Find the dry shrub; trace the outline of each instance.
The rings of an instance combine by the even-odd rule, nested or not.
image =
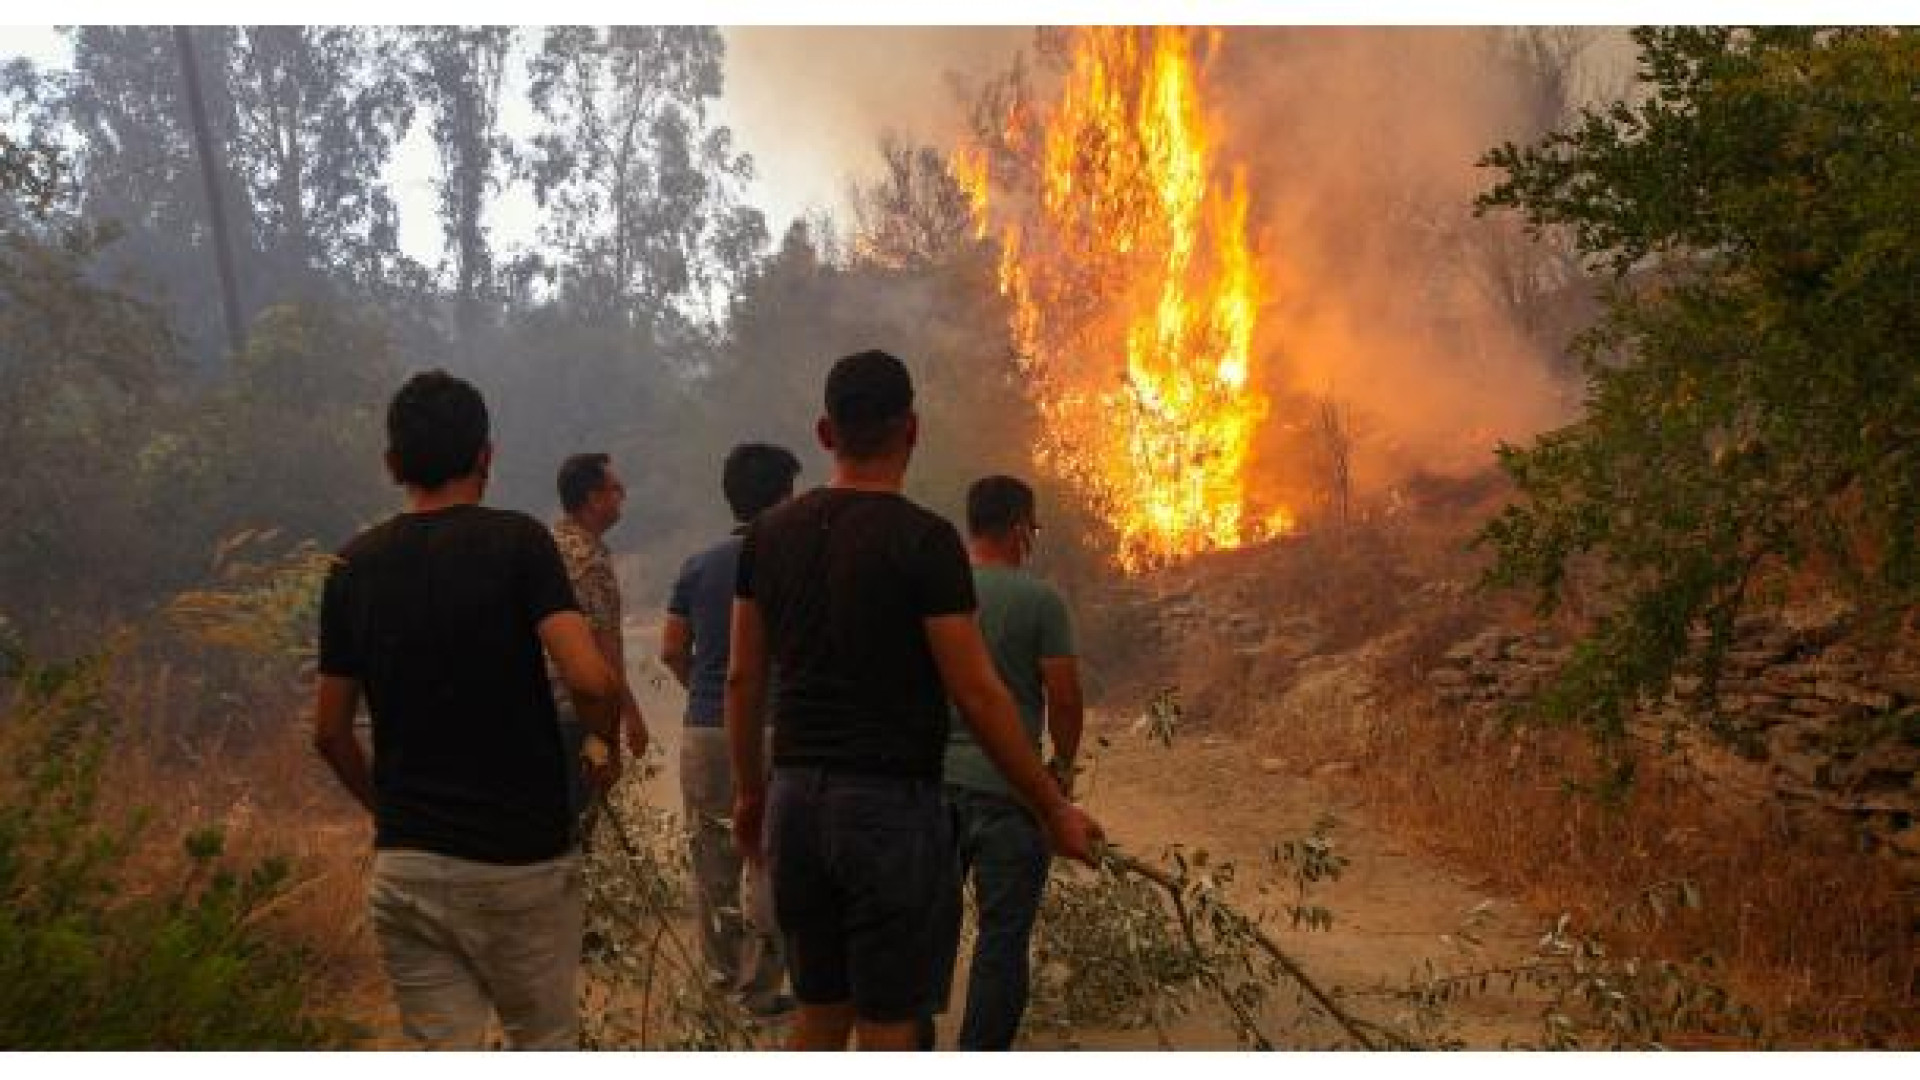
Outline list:
[[[219,829],[228,855],[245,863],[276,856],[290,861],[292,872],[286,891],[258,916],[273,933],[304,949],[327,1007],[350,1014],[371,1030],[393,1030],[383,1019],[391,1014],[374,941],[365,920],[365,876],[371,856],[371,825],[363,809],[338,787],[312,748],[307,693],[290,665],[277,694],[260,693],[261,671],[246,675],[252,693],[240,697],[222,676],[220,657],[197,657],[168,640],[167,651],[185,651],[184,661],[149,652],[123,659],[112,695],[122,716],[128,718],[105,763],[104,799],[114,810],[146,810],[152,818],[132,866],[136,887],[142,877],[155,891],[171,883],[183,837],[199,829]]]
[[[1587,735],[1571,730],[1511,729],[1498,722],[1438,710],[1416,698],[1399,698],[1369,726],[1311,733],[1297,728],[1267,736],[1295,767],[1308,768],[1335,755],[1354,764],[1350,784],[1380,825],[1484,876],[1486,886],[1512,895],[1536,910],[1570,912],[1578,923],[1608,928],[1620,945],[1640,955],[1679,960],[1713,959],[1730,990],[1766,1016],[1777,1037],[1788,1044],[1912,1047],[1920,1040],[1920,954],[1914,949],[1914,898],[1888,862],[1854,851],[1845,837],[1789,814],[1782,806],[1716,798],[1655,749],[1639,749],[1632,783],[1613,788]],[[1655,886],[1689,881],[1703,901],[1698,911],[1674,908],[1652,918],[1643,900]]]

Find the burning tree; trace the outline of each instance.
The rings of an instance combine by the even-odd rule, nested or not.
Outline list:
[[[1000,226],[1000,285],[1014,305],[1012,332],[1043,421],[1038,462],[1076,484],[1116,533],[1120,565],[1135,570],[1172,557],[1241,544],[1287,528],[1284,508],[1259,516],[1248,503],[1244,484],[1253,434],[1269,408],[1254,372],[1253,336],[1261,296],[1254,255],[1247,241],[1247,194],[1241,173],[1221,162],[1214,123],[1202,101],[1204,71],[1219,39],[1175,28],[1090,28],[1077,31],[1067,44],[1063,85],[1053,105],[1038,109],[1018,78],[998,97],[1001,109],[953,160],[982,236]]]

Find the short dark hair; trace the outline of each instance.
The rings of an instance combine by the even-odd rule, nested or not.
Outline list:
[[[607,453],[582,453],[570,456],[562,463],[557,476],[557,489],[562,508],[569,513],[577,512],[584,506],[590,497],[606,483],[606,471],[611,459]]]
[[[402,483],[430,490],[474,473],[489,438],[489,419],[484,400],[474,385],[438,369],[415,374],[402,385],[391,401],[386,416],[389,452],[393,455],[396,478]]]
[[[1035,496],[1031,486],[1016,478],[1002,475],[981,478],[970,486],[967,497],[967,522],[970,535],[978,537],[1002,537],[1023,520],[1032,520],[1035,512]]]
[[[828,376],[824,392],[826,413],[835,430],[837,446],[844,455],[855,458],[871,458],[884,453],[912,409],[914,397],[911,378],[902,360],[880,350],[869,350],[843,357],[835,363]]]
[[[735,446],[724,460],[722,483],[724,496],[736,521],[747,522],[788,496],[801,469],[799,460],[784,447],[761,443],[748,443]]]

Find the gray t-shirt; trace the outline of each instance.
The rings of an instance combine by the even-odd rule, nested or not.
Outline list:
[[[1064,601],[1049,584],[1017,568],[977,564],[973,569],[982,634],[999,673],[1015,700],[1024,726],[1035,750],[1041,746],[1045,705],[1040,660],[1075,656],[1071,624]],[[1011,796],[1011,789],[957,713],[951,726],[944,770],[944,782],[984,792]]]
[[[691,632],[691,667],[685,721],[690,726],[716,727],[723,725],[725,680],[729,661],[730,623],[737,564],[742,543],[739,529],[734,535],[686,560],[673,586],[667,611],[688,620]]]

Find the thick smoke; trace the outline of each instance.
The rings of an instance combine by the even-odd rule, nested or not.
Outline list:
[[[761,200],[777,233],[789,221],[819,208],[836,209],[849,177],[872,174],[878,163],[877,148],[882,133],[894,132],[913,142],[949,146],[962,130],[966,109],[954,89],[953,77],[998,71],[1034,38],[1031,27],[736,27],[727,29],[726,121],[757,159]]]
[[[1237,32],[1228,36],[1207,80],[1229,139],[1227,158],[1245,163],[1269,293],[1261,332],[1264,373],[1278,406],[1259,453],[1260,480],[1288,489],[1312,484],[1317,467],[1315,399],[1336,400],[1352,420],[1356,483],[1374,491],[1416,473],[1463,474],[1486,468],[1498,440],[1518,441],[1569,419],[1578,403],[1564,342],[1591,309],[1567,253],[1528,241],[1509,217],[1474,218],[1470,204],[1496,177],[1474,162],[1503,140],[1527,141],[1564,118],[1567,109],[1615,59],[1613,35],[1550,30],[1314,29]]]

